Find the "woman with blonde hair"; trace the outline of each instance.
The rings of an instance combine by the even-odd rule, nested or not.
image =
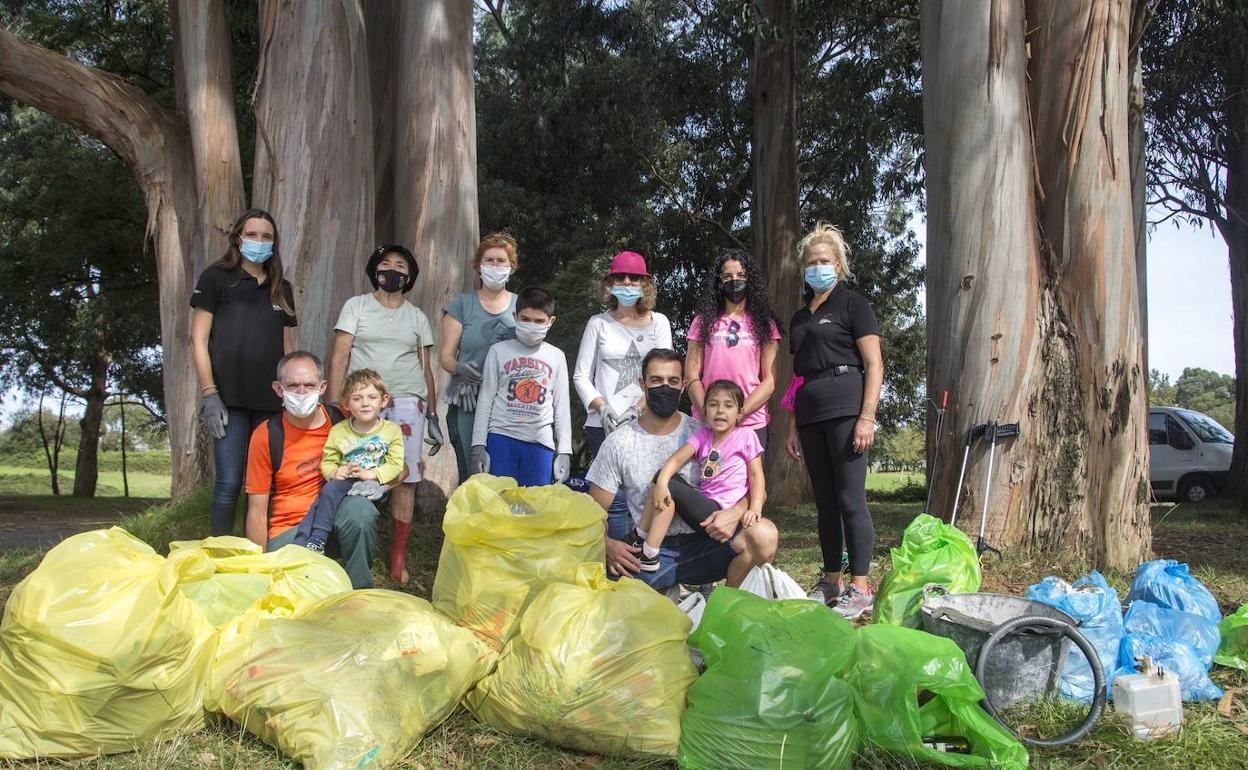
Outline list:
[[[653,309],[656,298],[654,283],[642,255],[631,251],[623,251],[615,255],[601,283],[607,309],[589,319],[582,336],[572,378],[574,386],[586,410],[585,436],[591,452],[596,455],[607,435],[637,417],[639,408],[645,402],[641,383],[641,361],[652,348],[672,348],[672,332],[669,318]],[[608,537],[623,539],[628,533],[629,525],[627,501],[622,493],[617,495],[608,512]]]
[[[516,295],[506,289],[507,282],[518,266],[517,243],[509,233],[490,233],[482,238],[473,257],[472,266],[480,281],[478,289],[453,296],[442,317],[439,363],[452,376],[442,396],[447,404],[447,433],[455,450],[460,484],[470,475],[468,466],[477,398],[482,380],[482,366],[489,348],[497,342],[514,337]]]
[[[878,324],[870,302],[844,284],[852,276],[849,260],[850,251],[839,229],[822,221],[798,243],[798,257],[803,264],[804,304],[791,319],[790,350],[794,356],[794,373],[803,378],[794,395],[786,448],[792,458],[805,462],[816,500],[820,541],[824,564],[822,577],[809,595],[824,602],[849,619],[857,618],[872,608],[872,592],[867,579],[875,532],[865,498],[868,449],[874,441],[877,412],[884,376]],[[849,553],[850,586],[842,586],[842,547]]]

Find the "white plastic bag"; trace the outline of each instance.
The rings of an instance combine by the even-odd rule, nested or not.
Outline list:
[[[787,599],[808,599],[806,592],[787,574],[770,563],[759,567],[753,567],[740,585],[740,589],[754,594],[768,600]]]
[[[701,620],[706,604],[706,597],[699,591],[695,591],[688,596],[678,604],[678,608],[688,616],[692,623],[691,633],[697,628]]]

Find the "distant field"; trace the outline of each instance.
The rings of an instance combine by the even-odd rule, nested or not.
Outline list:
[[[45,469],[0,465],[0,495],[6,496],[29,495],[49,495],[51,491],[49,472]],[[130,497],[167,498],[170,494],[171,481],[168,473],[129,471],[128,476]],[[101,471],[98,476],[96,495],[102,497],[120,497],[123,493],[123,479],[120,471]],[[73,487],[73,467],[71,462],[67,471],[63,466],[59,475],[62,494],[69,494]]]
[[[894,491],[904,486],[912,484],[921,486],[925,484],[924,474],[916,472],[869,472],[867,478],[867,489],[873,491]]]

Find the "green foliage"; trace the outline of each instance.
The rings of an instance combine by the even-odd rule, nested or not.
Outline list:
[[[1149,373],[1148,384],[1149,406],[1175,406],[1175,387],[1171,384],[1169,375],[1152,368]]]
[[[1235,377],[1199,368],[1186,368],[1175,384],[1174,404],[1178,406],[1207,414],[1222,425],[1233,431],[1235,412]]]
[[[625,247],[644,253],[661,293],[657,308],[671,318],[680,347],[709,264],[724,247],[752,247],[749,217],[752,199],[750,73],[755,27],[749,4],[702,0],[604,4],[580,0],[517,0],[480,7],[475,55],[481,230],[510,229],[520,242],[519,283],[545,284],[556,290],[560,319],[551,341],[574,355],[584,319],[601,308],[597,283],[611,254]],[[841,225],[854,249],[855,287],[871,298],[882,323],[889,384],[881,417],[887,425],[912,415],[924,369],[925,343],[918,294],[924,278],[908,223],[919,192],[918,144],[921,125],[918,71],[917,2],[890,0],[865,11],[857,4],[799,3],[797,53],[800,181],[804,226],[822,218]],[[772,298],[776,313],[786,320],[798,305],[795,298]]]

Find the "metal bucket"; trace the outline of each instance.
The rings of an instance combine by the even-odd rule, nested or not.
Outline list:
[[[1015,596],[987,593],[946,595],[939,585],[936,591],[926,589],[922,607],[922,627],[929,633],[951,639],[963,650],[971,669],[975,669],[981,646],[998,626],[1017,617],[1040,616],[1064,621],[1077,627],[1077,623],[1068,615],[1050,606]],[[1056,694],[1058,678],[1071,643],[1066,637],[1022,630],[1000,641],[992,651],[981,682],[992,704],[998,709],[1006,709],[1023,701],[1051,698]]]

